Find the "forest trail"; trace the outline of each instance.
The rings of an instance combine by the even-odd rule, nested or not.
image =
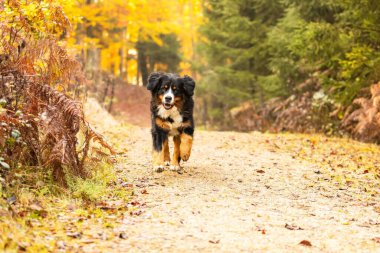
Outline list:
[[[185,174],[180,174],[168,170],[161,173],[153,173],[150,168],[151,160],[151,140],[149,128],[132,127],[124,143],[128,150],[126,164],[120,164],[121,171],[127,175],[135,187],[136,200],[139,207],[135,214],[125,218],[123,230],[127,231],[128,238],[115,244],[110,242],[109,249],[118,252],[288,252],[379,252],[380,217],[374,207],[378,203],[378,198],[371,198],[366,201],[360,201],[356,196],[364,194],[358,189],[338,186],[326,178],[325,172],[316,165],[297,159],[296,154],[273,150],[266,135],[254,133],[218,132],[197,131],[191,159],[184,164]],[[311,243],[312,246],[302,245],[301,240],[306,244]]]

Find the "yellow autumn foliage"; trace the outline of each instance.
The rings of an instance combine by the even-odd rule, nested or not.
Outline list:
[[[198,0],[165,1],[163,0],[131,0],[127,1],[119,0],[111,0],[107,1],[99,0],[86,1],[82,0],[57,0],[56,3],[62,6],[71,24],[71,28],[66,38],[70,47],[82,52],[82,56],[86,58],[86,50],[96,48],[100,50],[100,65],[103,70],[109,71],[117,75],[121,75],[121,70],[126,72],[129,82],[136,79],[137,68],[135,43],[140,39],[151,39],[158,44],[162,44],[159,35],[172,33],[176,34],[180,41],[182,46],[182,54],[184,59],[180,66],[183,71],[189,71],[190,67],[189,61],[193,59],[193,50],[194,44],[197,40],[197,29],[202,21],[202,1]]]

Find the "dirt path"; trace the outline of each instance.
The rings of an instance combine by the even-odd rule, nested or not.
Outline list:
[[[192,157],[185,165],[186,173],[180,175],[174,172],[152,173],[150,169],[150,152],[151,148],[149,128],[133,128],[126,144],[129,150],[127,164],[122,165],[124,172],[128,174],[136,187],[136,201],[142,205],[141,214],[125,217],[124,225],[129,238],[118,245],[109,245],[116,251],[122,249],[134,252],[310,252],[380,252],[380,244],[371,239],[380,237],[380,217],[371,206],[364,206],[354,199],[355,191],[342,191],[330,185],[331,183],[320,179],[321,173],[316,166],[293,159],[290,154],[272,152],[267,149],[262,135],[258,134],[203,132],[197,131]],[[299,245],[303,239],[311,243],[312,247]]]

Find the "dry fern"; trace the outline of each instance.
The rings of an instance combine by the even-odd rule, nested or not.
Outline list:
[[[356,138],[363,141],[373,141],[380,144],[380,83],[376,83],[378,84],[373,84],[370,88],[371,98],[359,98],[354,101],[354,105],[360,107],[352,111],[348,110],[342,122],[342,126],[350,133]]]
[[[64,184],[64,171],[70,171],[74,176],[85,177],[90,173],[86,169],[86,161],[93,163],[97,160],[102,160],[115,152],[102,136],[93,131],[84,118],[81,103],[69,97],[67,93],[76,94],[83,84],[83,75],[80,64],[67,54],[66,50],[57,41],[57,36],[49,31],[49,25],[46,21],[43,12],[38,12],[36,18],[41,20],[44,30],[33,36],[33,24],[29,22],[20,10],[20,5],[18,1],[13,0],[6,2],[15,12],[19,11],[18,20],[14,22],[20,26],[15,28],[6,21],[0,22],[0,147],[0,158],[12,168],[18,167],[19,165],[38,166],[44,169],[51,169],[56,180]],[[57,28],[61,30],[69,24],[62,11],[53,3],[49,10],[53,12]],[[6,174],[6,170],[0,167],[0,174]],[[5,2],[0,0],[0,11]],[[80,135],[84,136],[83,140],[79,139]]]

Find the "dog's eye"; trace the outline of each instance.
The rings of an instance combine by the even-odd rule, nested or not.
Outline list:
[[[174,91],[178,88],[175,86],[172,87],[173,91]]]
[[[165,84],[164,89],[167,90],[168,88],[167,84],[166,86]]]

